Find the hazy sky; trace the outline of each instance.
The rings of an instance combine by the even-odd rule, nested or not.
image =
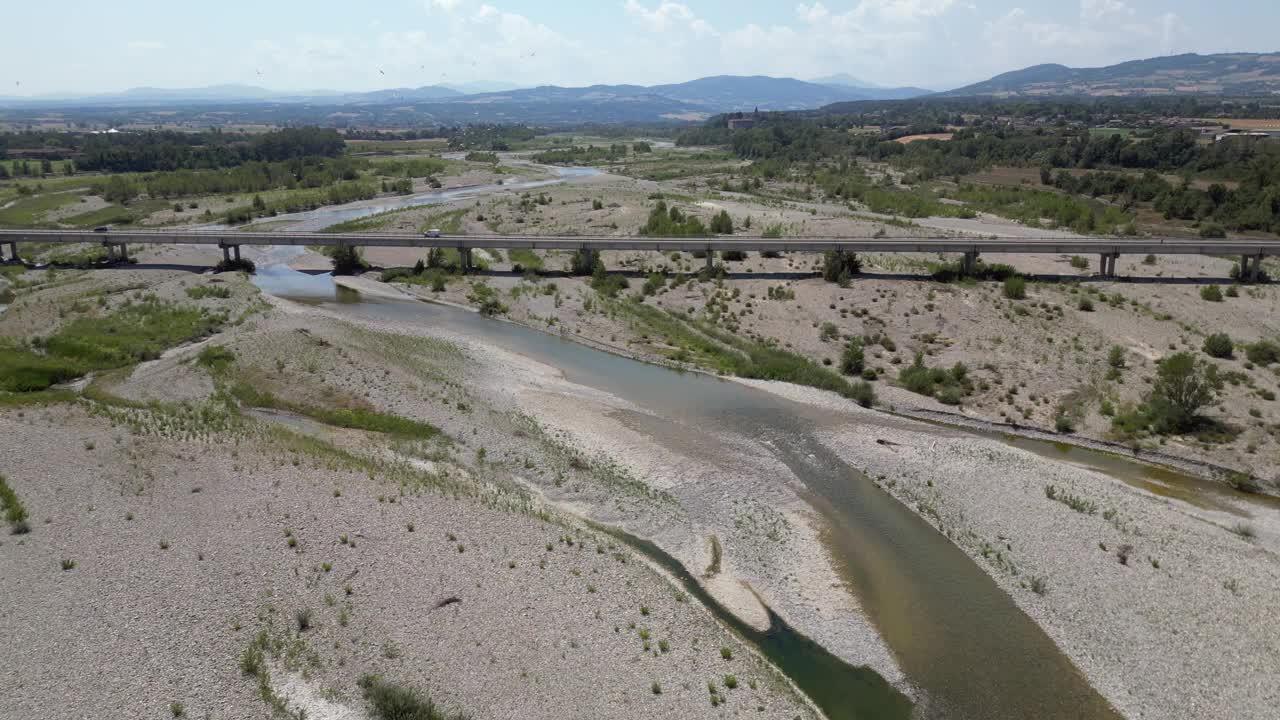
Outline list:
[[[1087,67],[1177,52],[1273,51],[1279,48],[1280,2],[1270,0],[828,0],[796,3],[764,0],[604,0],[598,2],[530,0],[314,0],[223,0],[213,3],[176,3],[169,0],[66,0],[52,5],[24,0],[5,8],[7,32],[0,46],[0,95],[119,90],[135,86],[188,87],[227,83],[255,84],[274,89],[362,90],[484,80],[523,84],[663,83],[716,74],[761,74],[806,78],[843,72],[879,84],[947,88],[1044,61]]]

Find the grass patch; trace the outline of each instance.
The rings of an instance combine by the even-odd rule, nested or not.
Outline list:
[[[6,478],[0,474],[0,509],[4,511],[5,520],[10,524],[12,534],[25,534],[30,530],[27,520],[28,515],[24,506],[14,490],[10,487]]]
[[[230,298],[232,294],[230,288],[220,285],[202,285],[200,286],[190,287],[185,290],[187,296],[195,300],[210,298],[226,299]]]
[[[386,681],[376,675],[367,674],[361,677],[358,683],[368,704],[372,717],[376,720],[467,720],[464,714],[450,714],[440,710],[428,696],[414,689]]]
[[[543,269],[544,265],[543,259],[532,250],[526,249],[516,249],[508,251],[508,256],[513,266],[518,266],[525,271],[539,271]]]
[[[429,424],[390,414],[358,408],[321,408],[298,403],[292,403],[277,397],[268,391],[258,389],[246,381],[240,381],[231,387],[231,394],[243,404],[253,407],[284,410],[306,416],[323,423],[338,427],[363,430],[419,439],[434,437],[440,433],[439,429]]]
[[[0,345],[0,390],[23,392],[44,390],[57,383],[69,381],[92,371],[113,369],[156,358],[168,348],[212,334],[218,330],[223,318],[210,315],[203,310],[152,300],[130,303],[105,316],[77,318],[48,338],[38,338],[29,346],[12,344]]]
[[[1065,504],[1072,509],[1083,514],[1094,515],[1097,511],[1097,503],[1093,501],[1058,489],[1055,485],[1050,484],[1045,486],[1045,493],[1047,498]]]
[[[465,234],[463,229],[462,220],[470,210],[466,208],[435,213],[427,217],[420,227],[421,232],[437,228],[443,235],[456,235]]]
[[[874,402],[874,395],[869,383],[853,382],[807,358],[763,342],[750,340],[716,328],[705,322],[689,320],[673,313],[630,301],[620,301],[610,306],[629,313],[638,330],[663,337],[668,344],[678,348],[671,359],[691,362],[724,374],[747,378],[785,381],[831,391],[868,406]]]

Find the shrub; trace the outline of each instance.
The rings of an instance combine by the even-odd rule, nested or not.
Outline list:
[[[334,247],[330,255],[334,275],[349,275],[364,271],[368,268],[357,247],[341,244]]]
[[[580,276],[592,275],[597,269],[604,267],[600,261],[598,251],[587,249],[581,249],[575,251],[571,257],[570,262],[570,274]]]
[[[1200,289],[1200,295],[1203,300],[1211,302],[1223,302],[1223,295],[1219,286],[1215,285],[1208,285]]]
[[[312,627],[312,611],[306,608],[295,610],[295,622],[299,632],[304,632]]]
[[[256,266],[253,261],[246,259],[233,259],[220,261],[214,268],[216,273],[233,272],[240,271],[252,274],[256,271]]]
[[[1073,268],[1082,270],[1089,268],[1089,261],[1084,257],[1077,255],[1073,255],[1070,259],[1070,264]]]
[[[861,343],[856,341],[851,341],[845,348],[842,354],[840,366],[841,371],[847,375],[857,375],[862,373],[865,368],[865,358],[863,349]]]
[[[1215,223],[1210,223],[1201,227],[1199,234],[1201,238],[1225,238],[1226,234],[1225,230],[1222,226]]]
[[[1091,299],[1086,296],[1079,298],[1078,305],[1078,309],[1083,312],[1094,312],[1094,305]]]
[[[1029,586],[1032,591],[1038,595],[1045,595],[1047,592],[1047,580],[1042,576],[1032,576],[1029,581]]]
[[[197,356],[197,364],[216,371],[221,371],[234,362],[236,358],[234,353],[225,347],[221,346],[205,346]]]
[[[826,342],[835,339],[839,337],[839,332],[838,328],[834,323],[828,322],[823,322],[820,327],[820,331],[819,336],[822,341]]]
[[[746,252],[741,250],[727,250],[721,252],[721,259],[726,262],[741,262],[746,260]]]
[[[823,266],[823,277],[825,281],[846,285],[861,269],[861,262],[855,253],[849,253],[833,250],[829,250],[824,253]]]
[[[1108,365],[1112,368],[1118,370],[1125,368],[1126,364],[1127,350],[1122,346],[1116,345],[1111,348],[1108,355]]]
[[[1274,343],[1265,340],[1261,340],[1246,346],[1246,356],[1249,361],[1257,365],[1268,366],[1280,361],[1280,348]]]
[[[1233,355],[1233,343],[1230,337],[1224,333],[1216,333],[1208,336],[1205,340],[1203,346],[1203,351],[1211,357],[1218,358],[1231,358]]]
[[[723,659],[728,660],[732,660],[732,650],[726,646],[722,646],[720,650],[720,654]]]
[[[1025,299],[1026,295],[1026,286],[1025,279],[1019,276],[1012,276],[1004,280],[1003,288],[1004,296],[1009,299],[1018,300]]]
[[[364,675],[359,679],[358,683],[369,706],[374,720],[464,720],[462,715],[447,715],[436,707],[430,698],[413,689],[387,682],[375,675]]]
[[[853,383],[850,397],[862,407],[871,407],[875,401],[875,392],[873,386],[864,381]]]

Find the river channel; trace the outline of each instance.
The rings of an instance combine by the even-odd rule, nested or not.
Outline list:
[[[676,440],[668,435],[714,423],[717,428],[766,447],[806,485],[811,505],[826,519],[828,541],[861,603],[922,698],[913,708],[870,670],[849,668],[777,620],[770,633],[754,634],[737,622],[730,625],[754,642],[833,718],[913,717],[1011,720],[1029,718],[1086,720],[1119,717],[1050,639],[977,564],[930,525],[843,462],[815,439],[815,431],[831,421],[829,412],[709,376],[679,372],[605,353],[524,327],[493,320],[462,310],[420,302],[364,300],[346,290],[339,292],[328,276],[307,276],[277,265],[263,269],[256,280],[263,290],[289,298],[317,302],[347,317],[428,325],[501,347],[559,368],[571,382],[606,391],[654,413],[671,425],[652,436],[660,445]],[[646,551],[668,566],[675,562],[651,546]]]

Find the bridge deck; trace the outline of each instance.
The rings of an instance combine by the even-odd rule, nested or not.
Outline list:
[[[586,236],[482,235],[427,237],[417,234],[388,234],[253,232],[226,230],[112,230],[108,232],[56,230],[0,230],[0,244],[17,242],[131,244],[184,244],[226,246],[277,246],[284,245],[386,247],[443,247],[465,249],[499,248],[510,249],[697,251],[720,251],[731,250],[821,252],[828,250],[863,252],[1102,254],[1202,254],[1262,256],[1280,254],[1280,240],[1202,240],[1171,238],[1016,238],[899,237],[893,238],[846,237],[774,238],[730,236],[699,238],[624,236]]]

